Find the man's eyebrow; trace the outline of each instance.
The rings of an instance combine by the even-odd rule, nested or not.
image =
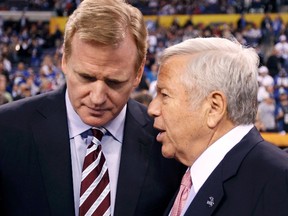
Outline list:
[[[119,83],[123,83],[129,81],[129,78],[125,78],[124,80],[118,79],[111,77],[104,77],[105,82],[106,81],[113,82],[117,83],[115,82]]]

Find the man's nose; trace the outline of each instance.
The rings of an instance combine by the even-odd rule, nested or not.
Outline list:
[[[148,113],[150,116],[155,118],[156,117],[160,115],[160,102],[157,96],[150,102],[150,103],[148,107]]]
[[[103,81],[97,80],[94,84],[93,82],[92,88],[90,92],[90,98],[94,105],[100,105],[104,103],[106,101],[107,97],[108,90],[106,85]]]

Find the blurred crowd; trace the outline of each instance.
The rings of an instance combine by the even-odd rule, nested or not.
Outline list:
[[[283,5],[287,5],[288,3],[286,0],[271,1],[267,0],[211,0],[200,0],[198,1],[190,0],[136,0],[127,0],[132,4],[141,9],[145,15],[162,15],[185,14],[221,14],[232,13],[263,12],[261,13],[271,12],[276,13],[281,11]]]
[[[243,13],[252,12],[250,13],[265,12],[276,13],[280,12],[284,9],[283,6],[288,6],[288,0],[225,0],[152,0],[127,0],[127,1],[141,10],[144,15],[162,15],[185,14],[203,14],[236,13]],[[46,10],[54,11],[59,16],[68,16],[77,6],[82,0],[24,0],[0,0],[0,3],[2,10]]]
[[[260,131],[267,132],[273,132],[288,133],[288,41],[288,24],[283,22],[280,16],[276,16],[273,20],[268,13],[265,13],[259,27],[245,19],[245,14],[241,15],[236,25],[227,24],[211,25],[205,26],[201,24],[194,25],[192,21],[188,20],[184,26],[180,26],[176,18],[169,28],[164,28],[158,25],[157,22],[147,22],[147,26],[149,30],[149,46],[144,77],[145,80],[140,87],[143,91],[134,93],[135,99],[147,105],[156,94],[155,86],[158,68],[157,60],[163,50],[170,45],[176,44],[188,38],[216,36],[233,39],[237,39],[243,45],[255,48],[258,53],[260,61],[259,70],[259,89],[258,96],[259,110],[256,125]]]
[[[267,11],[278,11],[281,3],[286,4],[285,1],[239,1],[235,0],[225,1],[207,0],[195,1],[185,0],[179,1],[129,0],[147,14],[204,13],[210,13],[210,7],[222,13],[225,8],[242,14],[236,24],[221,23],[208,25],[194,24],[192,17],[183,25],[179,24],[176,18],[169,27],[160,26],[158,21],[148,20],[146,24],[149,32],[147,60],[142,81],[139,86],[131,96],[143,104],[148,105],[156,93],[155,89],[158,69],[158,59],[165,48],[189,38],[216,36],[239,40],[241,44],[255,48],[260,58],[259,75],[259,89],[258,98],[259,108],[257,126],[261,131],[288,133],[288,23],[284,23],[280,15],[272,19]],[[0,19],[0,104],[6,103],[39,94],[56,89],[66,81],[61,69],[61,65],[63,34],[60,30],[56,30],[52,35],[49,31],[49,23],[41,21],[32,22],[24,14],[19,21],[12,21]],[[72,10],[80,2],[69,0],[54,0],[48,1],[34,0],[29,3],[34,4],[34,8],[43,7],[52,8],[57,3],[61,4],[58,8],[62,15],[70,13],[67,9],[67,4],[72,3],[68,8]],[[263,11],[263,17],[259,27],[252,22],[248,22],[245,18],[245,13],[256,7],[256,2],[260,4]]]
[[[61,70],[61,60],[62,52],[61,48],[62,44],[63,33],[59,30],[52,34],[49,31],[49,23],[40,21],[36,22],[30,22],[23,12],[23,15],[19,21],[4,20],[0,18],[0,95],[2,95],[2,99],[0,101],[6,101],[10,102],[15,100],[49,91],[57,88],[57,87],[65,82],[65,80]]]

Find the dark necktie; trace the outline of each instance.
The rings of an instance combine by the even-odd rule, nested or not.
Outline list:
[[[110,191],[108,170],[105,157],[101,149],[101,141],[102,137],[107,131],[103,128],[92,128],[93,137],[90,145],[88,146],[86,154],[83,165],[82,174],[81,186],[80,193],[80,201],[79,216],[94,216],[111,215],[110,204]]]

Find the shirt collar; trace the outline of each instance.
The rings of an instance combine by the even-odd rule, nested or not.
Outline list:
[[[194,163],[191,167],[190,171],[194,189],[196,194],[201,187],[208,178],[213,171],[218,165],[229,151],[237,144],[238,144],[245,135],[253,128],[252,124],[248,125],[241,125],[234,128],[227,133],[206,149]]]
[[[115,139],[119,142],[122,143],[123,139],[124,128],[125,116],[126,118],[127,103],[120,112],[113,120],[109,122],[105,125],[102,127],[105,127],[114,138]]]
[[[66,105],[68,120],[69,137],[70,139],[90,129],[92,126],[86,124],[82,121],[80,117],[75,111],[71,103],[68,95],[68,91],[66,89],[65,97]],[[127,104],[126,104],[117,116],[111,121],[107,124],[103,125],[115,139],[121,143],[122,143],[123,138],[124,124],[125,118],[126,116]]]

